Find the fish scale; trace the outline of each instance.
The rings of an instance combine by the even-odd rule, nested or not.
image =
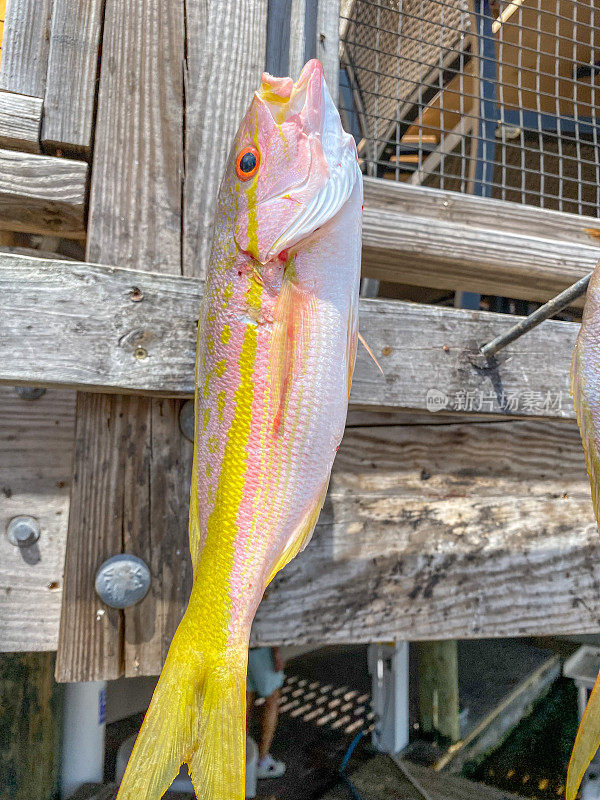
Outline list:
[[[325,83],[321,64],[314,59],[305,66],[297,82],[265,75],[235,138],[219,191],[212,252],[199,321],[196,370],[195,438],[190,505],[190,550],[195,575],[189,605],[175,636],[119,790],[119,800],[158,800],[185,761],[200,800],[242,800],[244,792],[246,669],[251,623],[268,582],[309,542],[325,497],[332,464],[344,430],[350,384],[356,352],[361,245],[362,181],[353,138],[345,133]]]

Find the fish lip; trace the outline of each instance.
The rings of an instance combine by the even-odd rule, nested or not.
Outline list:
[[[263,73],[261,85],[256,95],[265,105],[276,123],[281,125],[297,115],[302,117],[303,128],[308,126],[307,132],[311,131],[318,132],[319,124],[324,105],[323,90],[325,83],[323,66],[318,59],[311,59],[304,66],[295,84],[290,77],[275,77],[266,72]]]

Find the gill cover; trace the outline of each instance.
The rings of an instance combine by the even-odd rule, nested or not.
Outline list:
[[[340,119],[325,82],[321,62],[314,60],[307,63],[295,85],[290,79],[274,78],[266,74],[237,135],[230,163],[245,148],[254,147],[259,151],[261,164],[254,179],[237,185],[236,241],[239,247],[263,264],[275,258],[282,251],[294,246],[331,220],[346,203],[361,176],[353,137],[343,131]]]

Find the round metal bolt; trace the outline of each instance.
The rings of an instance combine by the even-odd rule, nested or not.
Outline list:
[[[146,358],[148,354],[146,349],[142,347],[137,347],[134,352],[134,357],[139,360],[142,360]]]
[[[142,600],[149,590],[151,578],[150,571],[145,562],[140,558],[130,554],[119,554],[108,559],[100,566],[96,574],[95,585],[96,592],[105,604],[113,608],[123,609],[134,605]]]
[[[179,417],[179,421],[180,429],[185,438],[192,442],[194,441],[195,423],[194,401],[188,399],[181,407]]]
[[[143,294],[142,290],[138,287],[133,286],[130,292],[130,299],[134,302],[140,302],[143,298]]]
[[[35,400],[40,398],[46,393],[46,389],[39,387],[17,387],[17,392],[20,398],[26,400]]]
[[[39,539],[40,531],[38,521],[32,517],[28,516],[18,516],[10,520],[7,527],[7,533],[9,541],[14,545],[20,547],[26,547],[32,545]]]

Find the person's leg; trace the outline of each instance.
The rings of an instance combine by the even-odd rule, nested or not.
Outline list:
[[[262,708],[260,720],[261,732],[259,743],[259,759],[266,757],[269,752],[277,726],[281,694],[280,689],[276,689],[273,693],[266,698]]]
[[[246,694],[246,727],[248,728],[250,718],[252,710],[254,706],[255,698],[255,692],[249,689]]]

